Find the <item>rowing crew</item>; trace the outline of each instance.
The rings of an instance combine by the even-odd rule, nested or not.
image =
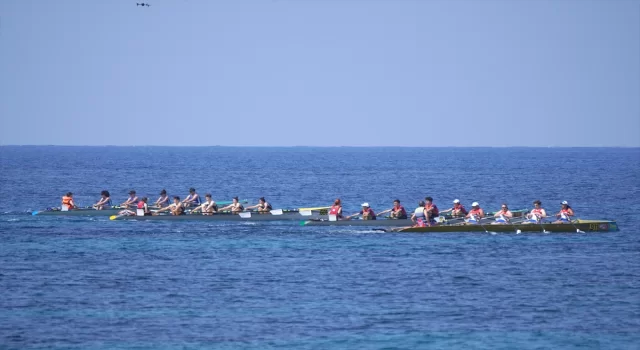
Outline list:
[[[454,199],[452,207],[446,210],[440,211],[434,203],[432,197],[425,197],[425,201],[420,201],[417,207],[411,216],[411,220],[416,227],[433,226],[444,221],[440,214],[450,213],[454,220],[463,220],[468,224],[479,224],[485,217],[485,212],[480,206],[478,202],[473,202],[471,206],[471,210],[467,211],[458,199]],[[342,214],[342,203],[340,199],[336,199],[330,209],[328,214],[335,217],[338,220],[349,220],[361,216],[363,220],[376,220],[377,216],[368,203],[362,203],[362,208],[359,212],[345,217]],[[539,223],[548,216],[542,206],[541,201],[537,200],[533,202],[534,208],[530,212],[525,215],[525,220],[521,223],[530,224]],[[493,215],[494,221],[490,224],[512,224],[513,214],[509,209],[507,204],[503,203],[500,210]],[[571,218],[575,215],[574,211],[569,205],[567,201],[562,201],[560,211],[556,214],[557,220],[553,223],[570,223]],[[400,204],[400,200],[396,199],[392,208],[378,213],[378,216],[389,212],[389,219],[406,219],[407,215],[406,210]]]
[[[215,201],[213,201],[211,194],[207,193],[205,196],[205,201],[198,206],[192,209],[190,213],[194,214],[199,212],[205,215],[212,215],[224,211],[229,211],[234,214],[242,212],[246,210],[255,209],[259,212],[264,213],[270,212],[272,208],[271,204],[266,201],[264,197],[259,198],[259,203],[253,206],[244,207],[239,201],[238,197],[234,197],[229,205],[219,208]],[[128,209],[123,210],[117,215],[142,215],[149,216],[164,212],[168,212],[172,215],[185,215],[188,207],[178,196],[173,196],[173,203],[156,211],[152,211],[147,204],[148,198],[144,196],[137,204],[136,212]],[[140,214],[136,213],[141,210]]]
[[[100,192],[101,199],[91,206],[97,210],[111,209],[113,207],[113,203],[109,191],[105,190]],[[185,199],[179,202],[186,208],[201,206],[201,202],[200,197],[194,188],[189,188],[189,194]],[[157,208],[164,208],[173,204],[168,196],[167,191],[163,189],[160,193],[160,197],[153,203],[152,207]],[[131,190],[126,201],[119,205],[122,208],[135,208],[141,200],[138,197],[135,190]],[[73,193],[69,192],[64,196],[62,198],[62,206],[63,210],[77,209],[79,207],[73,202]]]

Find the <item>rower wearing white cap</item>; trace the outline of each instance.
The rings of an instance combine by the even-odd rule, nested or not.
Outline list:
[[[526,215],[527,220],[522,223],[525,223],[531,224],[534,223],[540,223],[541,220],[547,217],[546,211],[542,208],[540,200],[535,200],[533,203],[534,207],[535,208],[531,210],[531,212]]]
[[[480,220],[485,217],[484,211],[480,207],[478,202],[473,202],[472,204],[472,208],[465,217],[467,218],[466,222],[469,223],[474,224],[479,223]]]
[[[571,219],[571,217],[575,215],[573,209],[568,205],[570,204],[566,201],[562,201],[561,206],[561,210],[555,216],[559,219],[553,223],[570,223]]]
[[[460,200],[456,199],[453,202],[453,207],[449,209],[440,212],[443,213],[447,213],[451,212],[451,216],[456,217],[462,217],[469,213],[468,212],[464,206],[460,204]]]
[[[353,217],[361,215],[363,220],[376,220],[376,215],[374,211],[370,208],[369,203],[366,202],[361,205],[362,206],[362,210],[355,214],[351,215],[346,218],[347,220],[352,218]]]

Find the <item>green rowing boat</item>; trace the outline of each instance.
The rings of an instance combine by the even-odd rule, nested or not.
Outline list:
[[[585,232],[610,232],[619,230],[617,223],[615,221],[603,220],[581,220],[577,219],[571,223],[555,224],[551,223],[545,224],[517,224],[511,225],[507,224],[493,225],[482,225],[485,227],[475,224],[469,225],[465,224],[433,226],[429,227],[418,227],[400,228],[385,230],[388,232],[420,232],[424,233],[447,232],[515,232],[518,230],[521,232],[555,232],[560,233],[575,232],[577,229]]]
[[[58,207],[54,208],[48,208],[44,210],[40,211],[36,211],[32,212],[32,215],[45,216],[51,215],[62,216],[109,216],[116,215],[125,208],[115,207],[110,208],[112,209],[98,210],[94,209],[91,207],[87,207],[65,211],[63,211]],[[221,201],[216,204],[225,206],[232,203],[232,201]],[[249,203],[246,199],[239,202],[243,204]],[[136,210],[132,208],[128,208],[131,210]]]

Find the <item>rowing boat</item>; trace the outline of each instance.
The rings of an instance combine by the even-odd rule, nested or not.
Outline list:
[[[57,208],[48,208],[44,210],[40,211],[36,211],[32,212],[32,215],[52,215],[75,216],[109,216],[116,215],[125,208],[113,207],[109,209],[101,210],[97,210],[91,207],[87,207],[65,211],[61,210],[58,206]],[[231,204],[233,201],[221,201],[216,204],[220,206],[225,206]],[[243,204],[248,203],[248,200],[243,200],[239,202]],[[130,208],[131,211],[136,209]]]
[[[574,232],[578,229],[587,232],[599,232],[618,231],[618,226],[615,221],[601,220],[575,220],[572,225],[568,223],[564,224],[542,223],[544,224],[526,224],[522,223],[493,225],[488,222],[482,225],[453,222],[446,223],[433,226],[421,227],[409,227],[414,224],[409,220],[394,220],[390,219],[370,220],[348,220],[332,221],[321,219],[311,219],[301,223],[305,226],[350,226],[373,227],[394,227],[384,230],[388,232],[423,232],[427,233],[434,232],[483,232],[487,231],[496,232],[514,232],[518,230],[521,232],[541,232],[546,230],[548,232]]]
[[[376,220],[367,220],[357,219],[332,221],[328,219],[313,219],[302,222],[301,224],[307,226],[367,226],[388,227],[393,226],[398,227],[415,225],[410,219],[392,219],[388,217],[384,217]],[[453,217],[449,214],[445,214],[440,216],[452,223],[457,223],[461,222],[463,218],[457,218]],[[520,209],[518,210],[513,210],[512,213],[515,218],[521,217],[528,212],[528,209]],[[492,217],[495,213],[488,213],[487,215]]]
[[[610,232],[619,230],[617,223],[615,221],[603,220],[575,220],[572,225],[568,223],[558,224],[548,223],[550,224],[528,224],[500,225],[484,225],[484,228],[478,224],[470,225],[465,225],[461,224],[455,225],[446,225],[426,227],[415,227],[387,230],[393,232],[420,232],[424,233],[437,232],[484,232],[488,231],[495,232],[513,232],[517,229],[521,232],[557,232],[559,233],[574,232],[578,229],[587,232]]]
[[[249,221],[295,221],[307,219],[312,219],[317,220],[326,219],[328,215],[321,215],[319,211],[312,211],[306,210],[302,211],[298,209],[291,209],[289,210],[274,210],[270,213],[250,212],[233,213],[229,212],[223,212],[210,215],[204,215],[200,213],[193,214],[177,215],[163,214],[147,216],[112,216],[110,220],[130,220],[153,221]]]

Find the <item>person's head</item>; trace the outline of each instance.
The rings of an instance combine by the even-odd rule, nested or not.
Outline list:
[[[237,204],[239,200],[237,196],[235,197],[233,197],[232,200],[235,205],[236,202]]]
[[[419,207],[424,207],[426,205],[424,201],[420,201],[418,204]]]
[[[429,196],[427,197],[425,197],[425,202],[427,205],[432,203],[433,202],[433,198]]]
[[[135,190],[131,190],[130,192],[129,190],[129,195],[131,196],[135,196],[136,195],[136,191]]]
[[[334,205],[341,205],[341,201],[338,197],[334,202]]]
[[[66,195],[67,197],[71,197],[74,195],[70,192],[67,192]]]
[[[212,201],[212,195],[210,193],[206,193],[205,195],[205,199],[210,201],[211,199]]]
[[[167,191],[164,189],[162,189],[160,193],[161,196],[165,196],[167,195]]]
[[[141,200],[142,202],[147,203],[148,199],[147,197],[143,197]]]
[[[106,197],[104,198],[110,197],[110,193],[106,190],[102,190],[104,191],[101,191],[101,196]]]
[[[193,187],[189,189],[189,193],[192,194],[194,194],[196,192],[195,187],[194,189]]]
[[[395,199],[393,202],[393,203],[395,207],[399,207],[401,202],[400,201],[399,199]]]
[[[361,205],[363,209],[368,209],[370,207],[368,202],[366,202]]]
[[[260,203],[263,204],[267,201],[265,199],[264,197],[260,197],[259,200]]]
[[[458,207],[460,206],[460,201],[459,199],[455,199],[453,202],[453,206],[457,208]]]
[[[504,202],[501,206],[501,209],[506,212],[508,209],[509,211],[508,207],[509,206],[505,203]]]
[[[540,207],[542,203],[541,202],[540,200],[535,200],[533,203],[534,206],[536,207]]]
[[[480,208],[480,206],[478,202],[473,202],[472,204],[472,208]]]
[[[564,208],[565,209],[569,207],[569,203],[567,201],[563,201],[561,202],[562,208]]]
[[[173,199],[176,204],[180,202],[180,197],[178,196],[174,196]]]

